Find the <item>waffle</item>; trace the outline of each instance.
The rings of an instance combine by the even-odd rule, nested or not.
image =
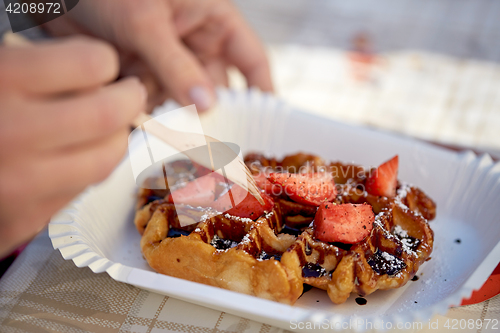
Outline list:
[[[145,187],[139,190],[136,211],[135,224],[141,236],[141,248],[144,256],[151,268],[160,273],[292,305],[302,295],[304,284],[326,290],[333,303],[344,303],[351,293],[367,295],[375,291],[400,287],[413,277],[422,263],[429,259],[433,245],[433,233],[427,222],[435,217],[435,204],[419,188],[398,182],[396,197],[373,196],[362,190],[371,171],[358,166],[339,163],[327,163],[320,157],[304,154],[291,155],[279,160],[258,154],[248,154],[244,160],[253,174],[285,169],[292,172],[310,172],[321,169],[332,174],[337,188],[337,195],[333,201],[337,204],[370,204],[376,217],[370,234],[361,241],[354,244],[328,243],[315,238],[313,222],[318,207],[292,201],[283,193],[274,196],[274,207],[255,220],[220,213],[209,207],[195,207],[170,203],[166,198],[170,192],[169,188],[162,190],[149,190],[151,184],[166,181],[161,177],[147,179]],[[193,167],[186,163],[185,172],[192,172]]]

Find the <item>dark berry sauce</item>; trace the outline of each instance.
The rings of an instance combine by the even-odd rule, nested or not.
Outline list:
[[[215,234],[210,243],[210,244],[219,250],[226,250],[234,247],[238,245],[238,242],[227,239],[224,239],[220,238],[216,235]]]
[[[179,237],[183,235],[183,236],[187,236],[191,233],[187,231],[182,229],[174,228],[169,228],[167,235],[167,237],[174,238]]]
[[[163,200],[164,198],[159,196],[153,195],[149,195],[151,196],[148,196],[146,200],[147,200],[147,204],[148,203],[159,200]]]
[[[257,255],[257,259],[262,260],[267,260],[272,258],[278,261],[282,260],[281,259],[281,254],[270,254],[264,251],[262,251]]]
[[[317,264],[311,263],[307,263],[302,269],[302,273],[303,277],[313,277],[317,278],[323,276],[327,274],[326,270],[321,266]]]
[[[289,234],[297,237],[297,236],[301,234],[301,233],[300,229],[292,228],[286,225],[282,228],[282,229],[280,233]]]
[[[383,252],[378,249],[369,259],[368,263],[376,273],[383,275],[384,274],[390,275],[394,275],[398,273],[402,270],[406,268],[406,265],[403,260],[387,252]]]

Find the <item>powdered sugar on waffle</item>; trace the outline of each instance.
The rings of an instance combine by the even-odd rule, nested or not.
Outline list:
[[[231,219],[245,223],[251,223],[255,222],[253,220],[249,218],[245,218],[234,216],[231,215],[226,213],[224,216],[229,219]]]
[[[246,234],[241,241],[240,244],[247,245],[245,244],[250,244],[251,242],[251,240],[248,234]]]
[[[268,213],[264,216],[267,220],[268,219],[275,214],[274,213],[273,211],[272,211]]]
[[[377,215],[375,219],[374,224],[383,230],[385,236],[389,239],[396,239],[400,241],[405,252],[411,255],[417,255],[411,248],[411,240],[407,238],[409,237],[408,233],[402,227],[398,225],[394,226],[392,234],[386,229],[384,225],[380,220],[381,218],[387,211],[383,211]]]
[[[381,254],[383,258],[389,262],[394,262],[396,261],[396,257],[392,255],[387,252],[382,252]]]
[[[414,185],[407,183],[401,183],[401,187],[397,190],[397,194],[394,201],[396,205],[397,205],[406,213],[410,212],[412,214],[416,216],[422,216],[419,211],[414,211],[410,210],[408,206],[403,203],[402,200],[407,197],[409,189]]]
[[[407,232],[401,226],[397,225],[396,225],[393,230],[394,234],[400,237],[401,242],[403,246],[403,250],[408,253],[411,254],[415,254],[415,252],[411,249],[412,245],[412,241],[408,238],[409,236]]]

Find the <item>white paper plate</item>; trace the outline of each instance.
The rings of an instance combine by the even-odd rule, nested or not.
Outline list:
[[[368,303],[363,306],[356,305],[353,294],[342,306],[331,303],[324,291],[314,289],[304,294],[293,307],[155,273],[148,266],[141,254],[139,245],[140,237],[133,224],[136,187],[128,158],[123,162],[106,181],[89,189],[67,209],[55,216],[48,227],[54,248],[59,249],[65,259],[72,259],[78,267],[88,266],[96,273],[106,271],[113,279],[166,295],[287,329],[296,327],[291,322],[326,322],[337,327],[356,319],[362,319],[376,324],[419,321],[424,322],[436,313],[444,314],[450,306],[456,306],[475,289],[479,289],[497,264],[500,257],[500,204],[500,164],[494,164],[489,156],[476,157],[472,152],[458,154],[406,138],[339,123],[289,108],[283,103],[271,96],[252,91],[248,92],[220,91],[220,110],[201,118],[205,133],[219,139],[239,144],[244,152],[256,150],[281,156],[298,151],[315,153],[327,159],[374,166],[399,153],[400,161],[399,178],[418,186],[437,202],[437,218],[430,224],[435,233],[435,248],[430,261],[424,264],[418,274],[420,279],[396,290],[378,291],[366,297]]]

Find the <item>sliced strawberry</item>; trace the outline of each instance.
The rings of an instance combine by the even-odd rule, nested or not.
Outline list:
[[[390,160],[382,164],[377,168],[373,172],[366,182],[366,191],[370,194],[378,196],[394,197],[396,194],[397,178],[399,161],[398,160],[398,154]]]
[[[274,184],[269,181],[267,177],[264,173],[260,173],[257,175],[253,175],[253,177],[255,181],[257,186],[265,192],[266,194],[274,196],[278,196],[283,192],[281,186],[277,185]]]
[[[201,177],[210,174],[219,182],[224,182],[226,181],[224,177],[220,174],[216,172],[212,172],[212,170],[203,166],[202,165],[195,162],[192,162],[196,169],[195,174],[197,177]]]
[[[230,190],[215,201],[213,208],[221,212],[225,212],[231,215],[243,218],[248,218],[255,220],[264,214],[264,213],[272,211],[274,204],[273,199],[265,193],[260,193],[265,203],[263,206],[246,190],[235,184]]]
[[[216,180],[210,173],[208,175],[201,177],[189,182],[183,187],[176,190],[172,191],[170,195],[168,196],[167,201],[171,203],[182,204],[187,204],[193,206],[198,206],[207,207],[211,206],[214,202],[215,196],[215,190]]]
[[[371,206],[367,204],[342,204],[338,205],[330,203],[322,203],[319,207],[314,220],[314,236],[321,241],[330,242],[338,242],[350,244],[355,244],[362,240],[369,235],[373,227],[375,217]]]
[[[290,174],[292,173],[271,173],[268,178],[271,182],[271,183],[279,185],[283,188],[285,194],[289,196],[294,201],[305,204],[318,206],[322,203],[333,200],[337,194],[332,175],[328,173]]]

